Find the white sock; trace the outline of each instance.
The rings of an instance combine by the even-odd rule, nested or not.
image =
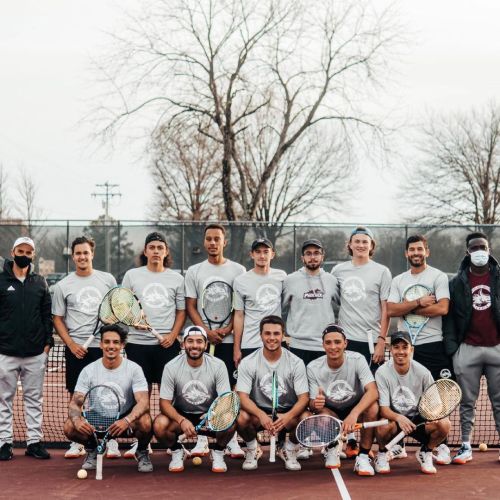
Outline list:
[[[347,440],[356,440],[356,436],[354,432],[347,434]]]
[[[289,440],[287,440],[285,447],[287,450],[291,451],[295,451],[297,449],[297,445]]]
[[[471,448],[471,445],[470,441],[463,441],[463,446],[469,449]]]
[[[246,442],[247,449],[255,450],[257,447],[257,440],[255,439],[251,440],[253,441]]]
[[[237,433],[235,433],[231,439],[230,442],[231,443],[234,445],[238,445]]]

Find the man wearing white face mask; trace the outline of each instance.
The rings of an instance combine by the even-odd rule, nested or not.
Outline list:
[[[464,464],[472,459],[472,451],[470,443],[470,436],[474,420],[475,406],[479,394],[481,375],[485,374],[488,384],[488,390],[496,425],[497,432],[500,433],[500,387],[498,383],[500,372],[500,305],[498,298],[500,279],[500,269],[497,260],[491,256],[487,237],[484,233],[475,232],[468,235],[466,239],[466,254],[460,266],[458,274],[450,280],[450,310],[444,321],[443,335],[446,352],[453,357],[454,370],[463,394],[460,410],[462,445],[453,459],[453,463]]]

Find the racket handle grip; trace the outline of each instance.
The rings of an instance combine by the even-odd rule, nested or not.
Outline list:
[[[209,354],[212,356],[214,356],[215,352],[215,344],[210,344],[209,350]]]
[[[186,439],[186,435],[185,434],[181,434],[180,436],[179,434],[178,441],[179,443],[183,443]]]
[[[276,436],[271,436],[270,439],[270,449],[269,462],[274,463],[276,459]]]
[[[388,444],[387,442],[386,447],[387,451],[391,451],[392,449],[399,441],[405,437],[405,433],[404,431],[400,431]]]
[[[98,480],[102,480],[103,478],[103,473],[102,475],[103,469],[103,453],[98,453],[97,455],[96,470],[96,474],[95,479]]]
[[[83,345],[84,348],[87,349],[95,338],[95,335],[91,335],[85,342]]]
[[[158,339],[158,340],[160,344],[163,340],[163,339],[162,335],[155,330],[152,329],[151,331],[156,338]]]
[[[388,419],[380,419],[382,420],[367,422],[362,424],[362,427],[365,428],[379,427],[380,426],[388,425],[389,422]]]

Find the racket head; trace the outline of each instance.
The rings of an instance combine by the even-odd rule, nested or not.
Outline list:
[[[229,317],[233,310],[233,288],[228,283],[219,280],[209,283],[202,293],[201,303],[203,312],[206,318],[209,322],[222,325]]]
[[[327,415],[314,415],[303,419],[297,426],[296,431],[296,436],[299,443],[308,448],[320,448],[328,445],[338,439],[341,433],[342,427],[342,422],[334,417]]]
[[[120,322],[128,326],[132,326],[140,324],[143,320],[143,311],[140,302],[134,293],[130,289],[122,287],[118,287],[112,295],[110,299],[110,304],[112,311],[118,322]]]
[[[120,398],[116,390],[107,385],[96,385],[86,393],[82,407],[82,416],[86,419],[88,423],[94,427],[96,434],[104,434],[114,422],[120,418],[121,408]]]
[[[442,419],[450,415],[460,403],[462,398],[462,392],[458,384],[451,379],[439,379],[427,388],[422,395],[418,404],[418,410],[421,417],[427,421],[433,421]]]
[[[210,429],[215,432],[219,432],[229,429],[234,423],[239,414],[240,408],[240,398],[236,392],[231,391],[222,394],[213,401],[207,413],[207,424]]]
[[[114,324],[119,322],[118,318],[115,316],[111,305],[112,297],[117,291],[121,287],[113,287],[105,294],[103,298],[99,307],[98,313],[98,317],[100,321],[105,324]],[[98,320],[97,325],[100,325]],[[97,331],[97,326],[96,330]]]
[[[271,384],[271,399],[272,415],[271,415],[273,422],[276,418],[279,401],[279,384],[277,371],[273,371],[272,375]]]
[[[406,288],[403,294],[403,298],[409,301],[416,300],[425,296],[432,294],[432,290],[424,285],[420,284],[415,284]],[[410,313],[404,316],[405,321],[411,328],[417,328],[421,327],[427,323],[429,317],[416,314]]]

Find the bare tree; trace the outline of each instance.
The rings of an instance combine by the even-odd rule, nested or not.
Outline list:
[[[130,17],[127,31],[114,37],[116,44],[108,59],[101,62],[100,67],[112,90],[101,97],[107,102],[92,114],[103,126],[98,132],[102,138],[112,137],[126,123],[141,124],[152,119],[169,127],[181,116],[188,116],[200,122],[199,130],[219,148],[219,173],[226,220],[255,220],[269,203],[269,193],[276,192],[278,179],[286,179],[289,151],[301,142],[311,144],[314,136],[311,132],[328,124],[335,143],[348,144],[368,131],[383,140],[383,130],[363,107],[363,101],[380,83],[379,76],[387,76],[387,63],[400,36],[391,11],[375,12],[372,2],[355,0],[341,2],[293,0],[159,0],[144,3],[139,14]],[[249,139],[255,138],[254,151],[264,130],[267,136],[266,162],[259,161],[258,177],[246,161]],[[274,210],[284,216],[294,210]]]
[[[43,219],[43,211],[38,204],[38,185],[29,171],[22,167],[17,185],[17,193],[20,200],[17,209],[22,219],[26,222],[28,230],[28,234],[34,236],[33,233],[34,228],[33,221]],[[38,238],[40,239],[43,237],[38,234]]]
[[[484,224],[498,224],[500,220],[500,108],[493,102],[483,108],[464,113],[431,118],[429,125],[424,129],[420,149],[424,155],[421,163],[411,169],[407,177],[405,189],[405,203],[410,199],[417,201],[411,205],[412,212],[408,218],[413,221],[435,223]]]

